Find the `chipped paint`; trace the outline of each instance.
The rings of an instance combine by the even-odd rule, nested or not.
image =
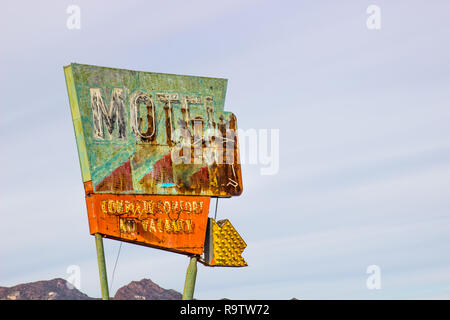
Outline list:
[[[64,68],[87,205],[90,233],[128,242],[190,255],[199,255],[203,253],[207,224],[210,197],[226,197],[237,196],[242,193],[242,183],[238,144],[236,117],[230,112],[224,111],[224,104],[227,80],[223,79],[132,71],[77,64],[72,64]]]
[[[90,230],[91,234],[99,233],[109,238],[184,254],[202,254],[207,225],[210,197],[142,195],[118,194],[97,194],[87,194],[86,200]]]
[[[114,193],[211,196],[227,197],[240,195],[242,191],[241,167],[239,161],[239,156],[236,117],[230,112],[223,111],[227,83],[225,79],[142,72],[76,64],[65,67],[65,72],[77,143],[83,182],[92,181],[94,193]]]

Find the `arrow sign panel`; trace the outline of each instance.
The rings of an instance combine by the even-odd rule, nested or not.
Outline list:
[[[247,266],[247,264],[241,255],[247,245],[233,226],[228,219],[220,220],[216,222],[213,218],[209,218],[206,238],[205,243],[205,258],[203,263],[208,266],[239,267]]]

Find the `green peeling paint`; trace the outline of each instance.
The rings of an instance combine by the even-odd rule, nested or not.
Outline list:
[[[230,112],[223,111],[227,84],[227,79],[144,72],[77,64],[74,63],[64,68],[78,151],[83,182],[92,181],[95,192],[149,193],[156,194],[188,194],[218,196],[239,195],[242,191],[239,159],[232,167],[207,166],[209,180],[201,190],[192,186],[192,176],[199,173],[205,165],[194,164],[173,166],[173,172],[168,173],[170,177],[163,176],[156,186],[149,187],[146,180],[152,173],[153,167],[172,151],[172,142],[168,142],[168,118],[174,131],[185,116],[183,106],[188,105],[190,122],[194,124],[193,119],[201,119],[215,125],[235,123],[235,116]],[[136,131],[136,124],[133,131],[131,100],[141,93],[151,98],[153,104],[152,115],[148,110],[148,104],[135,102],[137,112],[143,117],[139,118],[139,132],[148,134],[145,130],[153,128],[155,135],[151,141],[143,141]],[[122,167],[124,172],[130,170],[132,174],[125,190],[106,190],[104,185],[108,179],[119,179],[113,175]],[[223,172],[235,174],[232,179],[240,185],[234,189],[224,183],[217,185],[217,167]],[[173,97],[169,95],[177,95],[178,101],[171,101],[171,117],[167,116],[168,105],[162,97]],[[125,122],[124,126],[119,125],[121,113],[116,110],[123,111]],[[194,99],[188,104],[186,99]],[[96,108],[96,103],[104,108]],[[116,175],[125,175],[122,171]],[[166,173],[164,167],[161,172]]]
[[[76,138],[82,177],[83,182],[91,180],[90,168],[89,164],[88,155],[88,151],[86,147],[83,130],[82,119],[80,113],[80,109],[78,104],[78,100],[76,92],[72,70],[71,66],[64,67],[66,82],[73,121],[74,129]]]

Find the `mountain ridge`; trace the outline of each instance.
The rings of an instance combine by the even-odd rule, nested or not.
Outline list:
[[[100,298],[90,297],[73,286],[66,279],[59,278],[48,280],[42,280],[34,282],[24,283],[9,287],[0,287],[0,300],[99,300]],[[149,279],[145,278],[138,281],[133,281],[117,290],[116,294],[109,299],[113,300],[181,300],[182,294],[172,289],[164,289]]]

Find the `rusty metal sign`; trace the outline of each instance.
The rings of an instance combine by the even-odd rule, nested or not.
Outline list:
[[[64,68],[87,204],[90,233],[119,240],[181,253],[199,255],[203,253],[207,224],[210,197],[228,197],[240,195],[242,191],[241,166],[240,168],[236,117],[230,112],[223,111],[227,83],[225,79],[142,72],[76,64],[72,64]]]
[[[134,195],[127,194],[87,194],[86,199],[90,230],[91,234],[100,233],[105,237],[186,254],[202,255],[208,216],[210,197],[183,196]]]
[[[84,184],[91,180],[94,193],[173,195],[185,195],[227,197],[240,195],[242,191],[241,167],[239,160],[239,154],[236,117],[230,112],[223,111],[227,81],[225,79],[143,72],[76,64],[65,67],[65,72],[83,180]]]

